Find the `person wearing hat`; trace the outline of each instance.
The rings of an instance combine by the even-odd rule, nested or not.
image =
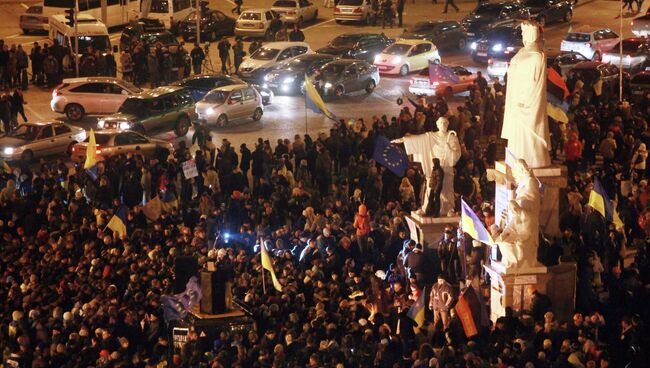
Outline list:
[[[439,322],[442,322],[443,331],[448,329],[450,321],[450,310],[453,306],[456,298],[455,293],[451,285],[446,280],[444,274],[438,274],[437,283],[432,286],[430,297],[429,308],[434,312],[434,321],[433,326],[437,331]]]

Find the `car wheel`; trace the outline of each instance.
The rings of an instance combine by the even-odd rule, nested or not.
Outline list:
[[[67,105],[64,111],[68,119],[72,121],[80,121],[83,117],[85,114],[84,108],[81,105],[77,104],[70,104],[68,105]]]
[[[369,94],[371,94],[374,90],[376,86],[376,83],[371,79],[367,84],[365,91]]]
[[[22,30],[24,35],[29,35],[31,31],[26,29],[24,29]]]
[[[216,32],[216,31],[213,30],[211,33],[211,39],[212,41],[216,41],[218,40],[218,36]]]
[[[222,114],[218,117],[217,122],[217,126],[222,127],[226,126],[228,123],[228,118],[226,114]]]
[[[464,38],[460,38],[458,41],[457,48],[460,50],[464,50],[466,47],[466,39]]]
[[[146,131],[143,125],[139,124],[132,126],[131,130],[143,135],[147,132]]]
[[[73,156],[72,155],[74,145],[78,143],[76,141],[72,141],[68,146],[66,150],[66,155],[69,157]]]
[[[185,136],[187,133],[189,129],[190,124],[189,119],[187,116],[181,116],[178,120],[176,124],[175,131],[176,136],[181,137]]]
[[[259,108],[256,108],[252,116],[252,119],[255,121],[259,121],[261,118],[263,114],[263,113],[262,109],[258,107]]]
[[[336,24],[341,24],[344,22],[341,20],[337,20],[339,19],[335,20]]]
[[[599,51],[597,51],[593,54],[592,59],[594,61],[600,61],[601,57],[601,55]]]
[[[405,76],[408,75],[409,71],[409,69],[408,65],[405,64],[404,66],[403,64],[399,71],[399,73],[401,76]]]
[[[344,91],[343,86],[337,86],[335,90],[335,95],[338,97],[340,97],[344,95]]]
[[[31,162],[32,162],[34,156],[33,151],[29,150],[26,150],[22,153],[21,158],[24,162],[30,163]]]
[[[564,17],[564,21],[568,23],[569,22],[572,20],[572,10],[571,12],[570,10],[566,12]]]

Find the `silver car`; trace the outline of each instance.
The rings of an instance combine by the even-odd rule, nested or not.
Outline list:
[[[147,158],[158,157],[165,158],[174,151],[173,144],[164,140],[147,137],[134,131],[111,129],[95,132],[96,148],[97,159],[102,160],[111,156],[136,152],[142,153]],[[71,153],[71,158],[76,161],[81,161],[85,159],[88,142],[88,138],[86,140],[73,146]]]
[[[86,139],[86,133],[84,129],[57,121],[45,121],[47,122],[29,123],[21,124],[17,129],[7,135],[0,137],[0,157],[8,161],[15,161],[21,159],[30,162],[33,158],[56,154],[69,153],[73,145]]]
[[[226,125],[231,121],[246,119],[251,119],[254,121],[259,121],[263,113],[263,107],[262,98],[254,87],[244,84],[239,84],[216,88],[203,97],[203,99],[196,103],[196,111],[199,120],[222,127]]]

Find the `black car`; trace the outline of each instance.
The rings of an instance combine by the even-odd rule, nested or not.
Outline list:
[[[531,19],[535,19],[544,24],[554,22],[570,22],[572,18],[573,6],[572,2],[567,0],[523,0],[522,4],[528,8]]]
[[[482,3],[475,8],[468,16],[463,19],[461,23],[465,28],[468,41],[474,41],[481,38],[492,28],[513,23],[517,23],[521,20],[529,19],[530,15],[528,9],[518,2],[506,1],[507,2],[489,3]]]
[[[219,73],[214,74],[206,74],[194,75],[177,82],[174,85],[185,87],[190,91],[195,101],[199,101],[210,91],[216,88],[237,84],[249,84],[237,77]],[[251,84],[260,94],[262,97],[262,102],[265,106],[271,104],[274,95],[272,91],[267,88],[257,85]]]
[[[343,59],[340,59],[329,62],[320,68],[318,74],[315,78],[317,90],[325,97],[332,96],[340,97],[352,92],[359,91],[364,91],[368,94],[372,93],[379,82],[380,76],[377,67],[363,60]]]
[[[368,62],[373,63],[375,57],[381,53],[387,46],[391,45],[395,41],[383,34],[367,33],[356,33],[354,34],[344,34],[337,37],[330,41],[328,45],[318,50],[318,53],[331,55],[339,57],[360,59]]]
[[[234,35],[235,19],[227,16],[220,11],[206,9],[202,11],[201,24],[201,41],[216,41],[225,36]],[[186,19],[180,22],[179,31],[183,38],[183,39],[187,41],[196,39],[196,16],[197,12],[193,11]]]
[[[402,39],[421,39],[430,41],[435,44],[438,49],[447,50],[457,49],[461,50],[465,49],[466,41],[465,29],[457,21],[449,20],[441,20],[437,21],[425,21],[416,23],[412,29],[405,29],[404,33],[398,37]]]
[[[174,35],[170,32],[165,30],[164,23],[157,19],[152,19],[142,18],[130,23],[126,26],[124,28],[120,38],[120,50],[128,50],[137,42],[141,41],[146,49],[154,46],[159,43],[164,47],[170,47],[179,45],[178,41]]]
[[[490,31],[480,40],[471,44],[472,53],[472,57],[475,62],[482,63],[487,63],[489,59],[510,60],[523,45],[521,28],[512,24],[511,26],[503,26],[495,28]]]
[[[264,86],[269,88],[276,93],[280,92],[285,94],[296,93],[304,93],[304,85],[305,75],[311,75],[323,65],[335,59],[332,55],[317,54],[305,54],[288,61],[284,62],[277,66],[264,77]]]

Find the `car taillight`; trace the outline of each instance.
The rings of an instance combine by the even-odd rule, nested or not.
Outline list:
[[[341,9],[339,7],[335,7],[334,12],[341,12]]]
[[[102,153],[101,149],[96,149],[96,154],[101,154]]]
[[[264,29],[264,24],[263,23],[259,23],[258,26],[259,29]]]
[[[293,11],[288,11],[287,14],[290,15],[295,15],[296,13],[296,11],[295,11],[291,10]]]
[[[362,8],[358,7],[359,8],[354,8],[356,9],[352,12],[357,13],[362,13]]]
[[[433,82],[432,85],[433,87],[437,87],[439,84],[439,82],[435,81],[437,82]]]
[[[586,47],[591,48],[592,47],[592,43],[590,42],[589,42],[585,44]]]
[[[487,65],[492,65],[494,61],[492,60],[494,59],[488,59],[487,63],[489,64]]]
[[[76,150],[77,150],[75,146],[74,145],[71,149],[72,152],[76,152]]]

